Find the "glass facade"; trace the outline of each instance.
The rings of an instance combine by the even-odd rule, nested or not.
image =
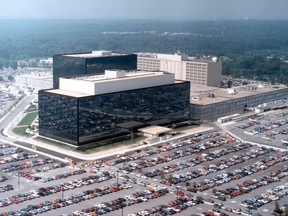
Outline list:
[[[76,98],[68,97],[44,91],[39,91],[39,134],[52,138],[60,140],[76,145],[80,145],[107,138],[113,137],[128,132],[121,125],[134,121],[149,125],[163,125],[173,122],[183,121],[189,119],[189,102],[190,82],[182,82],[168,85],[106,94]],[[63,96],[64,100],[61,99]]]
[[[38,93],[39,109],[39,135],[43,135],[48,137],[54,139],[66,142],[77,145],[78,141],[78,109],[77,105],[79,100],[76,98],[55,94],[48,93],[44,90],[40,90]]]
[[[53,88],[59,88],[59,78],[62,77],[73,76],[81,74],[82,75],[86,74],[86,68],[85,64],[86,62],[85,58],[83,58],[69,57],[60,55],[56,55],[54,56],[53,57]]]
[[[53,56],[53,88],[59,88],[59,77],[67,77],[80,75],[95,74],[104,73],[105,70],[110,69],[133,70],[137,69],[137,54],[118,54],[120,55],[109,56],[91,57],[87,58],[81,57],[61,55],[57,55]]]
[[[135,54],[126,54],[128,55],[111,56],[92,58],[87,58],[86,61],[86,74],[104,73],[105,70],[112,69],[130,70],[134,70],[137,69],[137,55]]]

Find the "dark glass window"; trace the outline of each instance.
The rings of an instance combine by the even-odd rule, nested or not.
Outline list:
[[[43,91],[39,91],[39,134],[55,139],[62,141],[71,143],[77,145],[78,143],[78,105],[77,98],[69,97],[57,94],[53,94]]]
[[[137,69],[137,54],[125,54],[121,55],[110,56],[96,57],[91,57],[87,58],[74,56],[58,55],[53,56],[53,88],[59,88],[59,77],[67,77],[80,75],[95,74],[104,74],[105,70],[110,69],[133,70]]]
[[[79,145],[119,135],[127,132],[120,125],[134,121],[148,125],[164,125],[172,122],[183,121],[189,119],[189,102],[190,82],[184,82],[175,84],[135,90],[119,92],[115,93],[77,98],[66,97],[51,93],[39,92],[39,104],[42,103],[39,107],[40,118],[39,123],[39,134],[54,138],[59,136],[59,140],[67,140],[71,139],[70,143]]]

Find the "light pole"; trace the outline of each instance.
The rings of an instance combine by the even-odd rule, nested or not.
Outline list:
[[[253,214],[251,214],[251,209],[249,205],[248,208],[247,206],[249,216]]]
[[[62,186],[61,190],[62,198],[62,203],[64,199],[64,188]]]
[[[179,196],[179,192],[178,194],[179,188],[177,185],[176,188],[177,201],[178,203]]]
[[[20,172],[18,172],[18,189],[20,189]]]

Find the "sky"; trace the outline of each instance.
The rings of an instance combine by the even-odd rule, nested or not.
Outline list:
[[[9,19],[13,18],[30,19],[119,19],[155,19],[176,20],[180,19],[199,20],[228,20],[243,19],[247,18],[252,19],[279,20],[288,20],[288,0],[0,0],[0,19]]]

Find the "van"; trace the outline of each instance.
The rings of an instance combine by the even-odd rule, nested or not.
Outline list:
[[[222,196],[218,196],[218,199],[222,201],[226,201],[228,199],[226,197]]]
[[[248,216],[252,216],[252,215],[249,210],[244,210],[240,213],[243,215]]]

